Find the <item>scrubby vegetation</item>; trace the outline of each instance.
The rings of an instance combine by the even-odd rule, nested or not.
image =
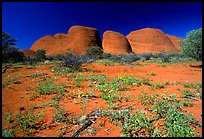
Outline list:
[[[183,66],[186,72],[178,72],[183,75],[187,72],[192,73],[196,76],[195,81],[186,83],[183,79],[179,80],[180,76],[174,81],[170,78],[166,79],[165,73],[160,72],[160,69],[172,71],[171,63],[200,60],[199,58],[189,57],[185,52],[173,53],[163,53],[155,54],[149,53],[114,56],[107,53],[103,53],[100,47],[93,47],[88,49],[86,55],[77,56],[67,53],[66,55],[46,56],[46,51],[42,50],[37,51],[35,55],[30,57],[24,58],[28,63],[15,63],[8,71],[3,73],[2,89],[3,99],[2,105],[4,109],[4,127],[2,127],[2,137],[39,136],[48,131],[55,131],[55,136],[63,137],[64,136],[77,136],[77,134],[85,134],[77,129],[81,128],[85,128],[86,132],[90,132],[91,124],[94,123],[102,130],[106,129],[105,122],[108,121],[110,126],[108,133],[113,132],[113,123],[118,129],[119,135],[126,137],[194,137],[199,136],[197,129],[203,129],[199,122],[196,118],[203,115],[194,115],[188,111],[188,107],[198,108],[193,105],[199,106],[202,100],[202,84],[197,73],[202,71],[198,69],[194,70],[188,70],[188,66]],[[22,104],[29,103],[25,106],[19,106],[16,112],[16,116],[7,110],[8,104],[13,102],[13,100],[8,103],[6,99],[14,96],[22,102]],[[13,49],[17,50],[14,46],[15,39],[11,39],[9,44],[4,46],[4,50]],[[153,64],[156,69],[147,67],[152,66],[150,62],[157,62],[161,64]],[[53,61],[53,63],[46,65],[45,60]],[[97,135],[91,132],[88,136]],[[9,97],[4,94],[12,93]],[[12,58],[4,62],[10,62]],[[18,92],[22,96],[16,96]],[[7,65],[2,66],[4,70]],[[98,66],[103,67],[97,70]],[[117,66],[121,69],[116,70]],[[180,95],[174,94],[175,92]]]
[[[183,40],[180,41],[181,47],[183,51],[184,55],[191,57],[197,60],[202,60],[202,28],[195,30],[193,30],[187,33],[187,37]]]
[[[14,63],[23,61],[24,57],[24,56],[15,45],[16,45],[16,41],[18,41],[9,34],[5,32],[2,32],[2,62],[5,63]]]

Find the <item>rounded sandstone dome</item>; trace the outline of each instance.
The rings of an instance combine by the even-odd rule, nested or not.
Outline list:
[[[102,46],[105,53],[109,53],[113,55],[124,55],[132,52],[130,45],[126,37],[123,35],[117,32],[109,31],[110,30],[106,31],[105,31],[103,35]]]
[[[178,50],[171,41],[165,34],[164,32],[158,29],[150,28],[146,28],[142,29],[130,32],[127,36],[127,38],[129,41],[131,45],[133,52],[136,53],[150,52],[154,53],[165,52],[174,51],[178,51]]]
[[[59,33],[52,36],[50,35],[45,36],[39,39],[34,43],[30,49],[31,50],[36,51],[42,49],[44,49],[45,50],[47,55],[65,54],[65,53],[69,52],[73,54],[74,55],[78,55],[85,54],[87,50],[88,49],[93,46],[97,46],[101,47],[101,44],[100,35],[97,29],[88,27],[80,26],[73,26],[69,29],[68,34]]]

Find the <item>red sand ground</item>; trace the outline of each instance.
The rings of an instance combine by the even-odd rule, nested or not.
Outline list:
[[[135,108],[140,109],[144,109],[144,107],[136,97],[142,95],[142,88],[153,94],[156,92],[166,92],[166,94],[175,94],[179,96],[182,96],[181,92],[184,88],[183,83],[192,83],[195,81],[201,83],[202,81],[202,68],[198,68],[190,67],[191,63],[167,64],[163,66],[157,63],[140,62],[137,66],[125,66],[121,65],[111,66],[107,66],[100,64],[93,64],[83,65],[82,68],[84,68],[99,71],[92,73],[95,74],[105,74],[107,77],[112,78],[117,77],[117,75],[130,75],[135,76],[141,79],[145,77],[145,78],[149,78],[153,83],[158,82],[163,83],[168,80],[171,83],[178,81],[182,84],[174,85],[168,85],[163,89],[157,89],[151,90],[148,86],[144,85],[137,87],[133,87],[128,91],[121,91],[122,94],[131,96],[131,99],[127,102],[123,101],[121,105],[127,106],[134,105]],[[56,96],[56,94],[48,95],[43,95],[36,99],[31,101],[29,98],[32,92],[34,93],[35,89],[38,85],[40,80],[44,78],[49,76],[54,79],[53,82],[57,84],[64,83],[68,86],[70,86],[68,76],[72,73],[67,73],[62,76],[56,76],[50,71],[56,64],[51,64],[49,65],[40,65],[35,68],[30,69],[25,66],[21,68],[15,68],[18,70],[16,72],[14,68],[9,68],[6,73],[7,74],[2,74],[2,84],[6,82],[6,78],[14,78],[20,75],[18,79],[23,83],[19,84],[15,84],[12,82],[8,84],[4,87],[2,87],[2,125],[4,129],[9,128],[9,125],[6,121],[6,113],[10,112],[13,116],[12,118],[16,121],[15,115],[20,112],[20,107],[23,106],[27,110],[34,104],[38,105],[39,104],[51,102],[51,99]],[[39,107],[35,109],[35,113],[38,113],[44,110],[44,115],[43,119],[46,129],[42,130],[36,130],[38,131],[32,135],[35,136],[60,136],[60,127],[70,126],[63,123],[53,124],[51,121],[56,111],[55,107],[48,106],[40,108]],[[84,132],[80,134],[80,137],[85,136],[94,136],[98,137],[102,136],[111,137],[116,137],[121,135],[121,128],[114,125],[107,120],[103,126],[100,126],[100,122],[104,122],[105,118],[97,119],[94,124],[91,125],[91,127],[95,127],[97,131],[95,135],[90,135]],[[79,117],[82,113],[80,104],[75,104],[70,97],[65,97],[60,100],[58,104],[66,111],[71,114],[74,114]],[[183,110],[189,111],[193,114],[194,118],[198,120],[200,124],[202,124],[202,120],[200,115],[202,114],[202,100],[198,101],[192,100],[193,104],[196,104],[192,107],[187,107]],[[96,108],[106,108],[107,106],[106,101],[101,98],[92,98],[92,100],[86,104],[85,112],[86,114],[90,111]],[[87,81],[82,84],[85,87],[77,88],[66,88],[66,92],[63,94],[67,95],[71,90],[76,91],[78,90],[83,91],[90,91],[91,87],[86,86],[88,82]],[[71,125],[63,136],[71,136],[81,126],[77,125],[71,126]],[[42,71],[44,75],[37,78],[25,77],[34,73],[42,73]],[[202,136],[202,127],[196,129],[196,132]],[[14,134],[17,136],[25,136],[25,134],[19,130],[19,133]],[[87,75],[91,75],[91,72],[81,72],[80,74]],[[153,72],[157,75],[154,76],[149,73]],[[188,89],[193,91],[193,88],[188,88]],[[162,121],[157,123],[162,125]],[[192,64],[201,64],[195,62]],[[95,94],[99,96],[99,92]]]

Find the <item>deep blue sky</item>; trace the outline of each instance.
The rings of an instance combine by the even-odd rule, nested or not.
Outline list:
[[[157,28],[160,29],[166,33],[176,36],[185,38],[188,31],[202,27],[202,2],[125,2],[56,2],[2,2],[2,30],[10,34],[18,40],[16,45],[20,50],[25,49],[29,49],[36,40],[46,35],[53,35],[57,33],[67,33],[68,29],[73,25],[81,25],[86,26],[93,27],[98,29],[102,37],[104,31],[109,30],[119,32],[126,36],[132,31],[147,27]]]

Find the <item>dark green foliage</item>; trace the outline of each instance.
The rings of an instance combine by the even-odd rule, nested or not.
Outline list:
[[[31,65],[35,65],[38,61],[39,63],[39,59],[35,56],[28,56],[30,57],[26,57],[24,60],[24,64],[26,64],[26,63]]]
[[[74,56],[71,54],[66,54],[68,55],[64,56],[62,60],[59,64],[59,66],[65,67],[69,68],[73,70],[79,70],[83,63],[87,62],[87,58],[82,56]]]
[[[156,55],[155,56],[155,57],[162,60],[162,62],[170,62],[171,57],[169,53],[160,53]],[[172,54],[172,56],[173,56],[173,55]]]
[[[43,116],[43,113],[40,113],[36,115],[35,116],[33,111],[27,111],[27,110],[23,113],[17,114],[16,116],[18,125],[21,131],[28,131],[28,135],[32,135],[33,131],[31,130],[39,128],[42,116]]]
[[[5,130],[2,129],[2,137],[14,137],[14,130],[11,129]]]
[[[45,60],[46,59],[46,55],[44,54],[46,54],[45,50],[41,49],[42,50],[37,50],[35,54],[36,58],[40,61]]]
[[[146,60],[150,60],[150,58],[154,56],[153,55],[152,53],[143,53],[139,55],[140,58],[144,58]]]
[[[105,59],[107,59],[112,56],[111,55],[110,53],[103,53],[102,57]]]
[[[95,59],[101,58],[103,54],[103,50],[99,47],[98,46],[94,46],[90,48],[89,48],[86,53],[86,56],[93,58],[97,58]]]
[[[197,60],[202,60],[202,28],[195,30],[193,30],[187,33],[187,35],[186,39],[180,41],[180,45],[183,51],[184,55],[191,57]]]
[[[131,64],[131,63],[136,61],[140,59],[138,56],[132,53],[126,55],[112,56],[108,57],[108,59],[113,61],[116,62],[120,63],[121,64]]]
[[[14,45],[16,45],[16,41],[18,40],[15,39],[9,34],[5,32],[2,32],[2,62],[5,63],[12,63],[19,62],[23,61],[24,56],[22,52],[20,52],[18,48]]]
[[[156,120],[163,119],[164,121],[164,128],[165,132],[159,136],[172,137],[192,137],[196,136],[195,133],[195,127],[197,126],[198,122],[198,121],[194,119],[192,114],[187,115],[183,113],[181,107],[185,106],[187,104],[182,101],[178,101],[176,95],[162,95],[162,98],[161,98],[157,95],[152,95],[149,97],[146,93],[145,95],[140,98],[140,99],[142,103],[143,104],[149,108],[147,109],[157,114],[155,121]]]
[[[46,60],[48,60],[52,61],[53,60],[53,56],[47,55],[46,56]]]
[[[58,54],[54,56],[52,56],[54,60],[63,60],[63,55],[62,54]]]

